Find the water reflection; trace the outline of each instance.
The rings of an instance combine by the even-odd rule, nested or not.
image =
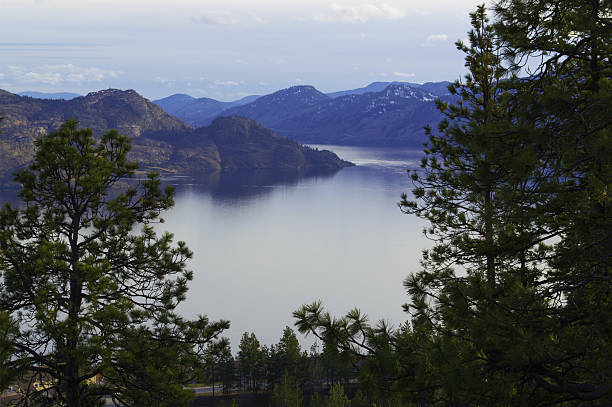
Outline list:
[[[312,171],[307,173],[290,171],[256,170],[243,170],[229,173],[221,172],[207,173],[185,176],[168,176],[162,177],[162,186],[169,185],[174,187],[177,195],[188,193],[206,194],[214,200],[230,204],[233,200],[244,202],[252,199],[257,200],[268,194],[272,193],[275,187],[288,187],[295,186],[306,180],[313,179],[322,179],[330,178],[336,175],[339,171],[322,171],[316,172]],[[20,186],[14,183],[0,188],[0,204],[9,203],[13,205],[20,205],[18,194]],[[122,189],[128,185],[134,186],[144,178],[136,177],[132,179],[125,179],[120,184]]]
[[[174,187],[178,196],[187,192],[209,195],[214,201],[229,202],[236,200],[241,202],[260,199],[264,196],[273,192],[274,188],[296,186],[303,181],[311,179],[323,179],[330,178],[336,175],[338,171],[300,173],[291,171],[254,170],[250,171],[237,171],[229,173],[218,173],[176,178],[167,178],[163,180]]]

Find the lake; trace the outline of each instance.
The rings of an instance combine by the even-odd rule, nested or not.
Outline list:
[[[332,314],[339,316],[357,306],[374,321],[384,317],[396,326],[407,319],[400,306],[408,300],[402,285],[405,276],[418,269],[421,250],[429,245],[422,235],[423,222],[412,216],[402,214],[397,205],[402,192],[410,192],[412,185],[405,169],[418,167],[422,152],[408,149],[364,148],[340,146],[314,146],[331,150],[358,165],[340,171],[332,176],[295,179],[272,178],[252,173],[245,176],[228,177],[211,186],[209,180],[184,179],[177,184],[176,206],[163,216],[166,222],[159,228],[174,233],[177,239],[184,240],[195,254],[189,266],[195,272],[186,301],[179,309],[185,315],[207,314],[211,319],[229,319],[232,327],[227,334],[235,352],[244,331],[254,332],[261,342],[267,344],[277,343],[285,326],[293,326],[292,312],[305,303],[320,300]],[[303,345],[308,345],[312,340],[301,338]]]
[[[187,317],[205,313],[212,320],[229,319],[232,327],[223,335],[229,337],[236,353],[243,332],[254,332],[262,344],[277,344],[285,326],[293,326],[292,312],[305,303],[320,300],[333,315],[340,316],[357,306],[374,322],[383,317],[396,326],[407,319],[401,307],[408,300],[401,283],[408,274],[418,270],[421,250],[430,245],[421,233],[425,223],[413,216],[402,214],[397,205],[402,192],[410,192],[412,185],[406,170],[418,168],[422,151],[393,148],[369,148],[338,146],[312,146],[332,150],[341,157],[358,164],[331,175],[297,179],[291,176],[253,172],[218,178],[197,179],[182,177],[169,181],[176,186],[175,207],[162,215],[166,223],[155,225],[159,232],[167,230],[175,234],[176,240],[184,240],[195,255],[188,266],[194,273],[187,299],[178,310]],[[313,339],[298,335],[303,345],[307,348]],[[16,202],[13,191],[2,196],[6,200]]]

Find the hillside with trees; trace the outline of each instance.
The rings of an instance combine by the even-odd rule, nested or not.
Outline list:
[[[10,183],[12,172],[22,167],[31,161],[35,153],[35,141],[49,132],[57,130],[66,120],[77,118],[80,126],[92,129],[92,133],[98,138],[111,128],[132,139],[129,158],[139,163],[141,171],[154,170],[163,174],[184,175],[207,174],[238,169],[256,170],[260,169],[292,171],[297,174],[313,172],[333,172],[350,165],[331,152],[313,150],[279,136],[251,120],[237,117],[218,119],[209,127],[194,129],[164,111],[132,90],[125,91],[108,89],[70,100],[46,100],[20,96],[0,90],[0,110],[4,118],[0,123],[0,176]]]

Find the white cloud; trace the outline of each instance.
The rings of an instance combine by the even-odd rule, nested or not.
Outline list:
[[[236,25],[240,23],[240,20],[234,15],[228,12],[220,11],[211,11],[203,13],[198,17],[194,17],[192,20],[193,22],[198,23],[212,25]]]
[[[448,36],[445,34],[432,34],[427,37],[427,41],[432,42],[444,42],[448,40]]]
[[[44,65],[33,68],[28,68],[21,66],[8,66],[9,72],[8,77],[14,81],[20,83],[44,84],[53,86],[66,83],[75,84],[94,83],[101,82],[105,80],[118,78],[121,72],[93,67],[81,67],[71,64],[64,64],[60,65]]]
[[[169,79],[161,77],[155,77],[153,80],[153,82],[168,86],[174,86],[175,82],[174,80]]]
[[[214,81],[215,86],[216,85],[225,86],[236,86],[240,85],[240,83],[235,81],[225,81],[218,80]]]
[[[386,4],[382,4],[380,7],[383,13],[384,18],[389,19],[400,19],[406,16],[406,11],[402,9],[400,9],[390,6]]]
[[[253,14],[252,17],[253,21],[257,23],[258,24],[267,24],[268,21],[261,17],[257,15]]]
[[[393,72],[393,76],[400,77],[414,77],[417,76],[413,73],[395,72]]]
[[[373,18],[386,19],[399,19],[406,16],[406,10],[393,7],[387,4],[375,5],[377,4],[366,4],[351,6],[346,6],[335,3],[330,4],[330,12],[326,13],[313,13],[313,20],[320,22],[334,22],[338,21],[355,23],[362,22],[366,22]]]
[[[4,73],[0,73],[0,80],[4,79],[5,75]]]
[[[249,24],[263,25],[267,24],[268,20],[255,13],[250,13],[240,12],[236,13],[231,11],[223,10],[210,10],[201,12],[199,16],[191,18],[194,23],[210,25],[232,26]]]

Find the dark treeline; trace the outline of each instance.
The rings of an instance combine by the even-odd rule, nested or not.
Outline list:
[[[355,389],[358,369],[355,358],[351,353],[339,351],[336,347],[325,345],[321,348],[316,342],[309,350],[302,350],[295,333],[291,328],[286,327],[279,342],[269,346],[261,344],[254,333],[243,333],[236,356],[231,355],[228,341],[223,347],[209,346],[204,378],[209,382],[216,383],[218,394],[233,394],[247,392],[266,392],[270,394],[271,404],[277,406],[296,405],[325,405],[329,400],[328,393],[333,390],[336,397],[350,393]]]

